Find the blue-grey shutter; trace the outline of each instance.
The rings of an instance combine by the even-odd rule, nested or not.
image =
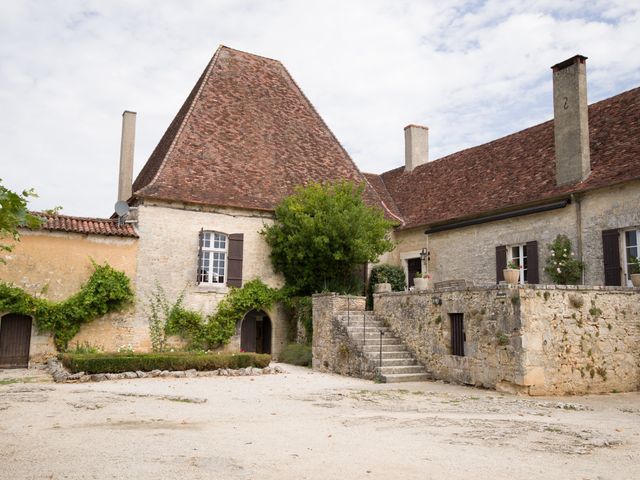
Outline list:
[[[203,242],[204,232],[202,228],[199,233],[198,252],[196,274],[196,284],[202,283],[202,273],[201,269],[203,264]]]
[[[503,270],[507,268],[507,251],[506,246],[496,246],[496,283],[499,283],[504,280],[504,274]]]
[[[605,285],[610,286],[622,286],[622,281],[619,242],[619,231],[615,229],[611,230],[603,230],[602,233],[603,255],[604,269],[604,277]]]

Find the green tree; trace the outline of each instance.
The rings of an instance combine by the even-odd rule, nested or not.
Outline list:
[[[12,245],[5,243],[8,238],[19,242],[20,235],[17,227],[24,226],[31,228],[38,228],[41,224],[41,219],[38,217],[29,213],[27,206],[30,197],[38,197],[33,189],[24,190],[20,193],[16,193],[3,186],[0,178],[0,251],[10,252],[12,249]],[[0,263],[5,261],[0,258]]]
[[[579,283],[581,279],[584,268],[584,264],[575,258],[575,254],[572,251],[572,247],[570,239],[564,235],[558,235],[548,247],[550,254],[547,258],[544,270],[556,284],[566,285]]]
[[[304,187],[298,187],[294,194],[284,199],[275,210],[276,221],[273,225],[265,227],[262,232],[271,250],[271,258],[275,271],[283,273],[288,287],[300,294],[308,294],[325,290],[348,292],[352,289],[354,268],[366,262],[376,261],[381,254],[394,248],[388,235],[393,223],[385,218],[381,209],[369,207],[363,202],[362,195],[364,185],[357,186],[347,180],[333,183],[312,183]]]

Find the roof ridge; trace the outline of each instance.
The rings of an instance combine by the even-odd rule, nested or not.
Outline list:
[[[97,217],[88,217],[69,215],[56,213],[52,213],[41,211],[29,211],[30,214],[36,216],[48,218],[62,218],[79,220],[92,221],[102,221],[114,223],[117,222],[117,219]]]
[[[457,155],[463,152],[483,147],[509,138],[513,136],[519,135],[534,129],[543,127],[555,120],[551,118],[542,122],[505,135],[483,143],[461,149],[425,163],[414,168],[414,171],[422,169],[428,165],[444,160],[454,155]],[[640,90],[640,86],[638,86],[625,91],[590,104],[588,104],[588,108],[595,107],[602,103],[609,101],[621,96],[629,93],[635,90]],[[402,165],[381,173],[380,176],[390,173],[405,167]]]
[[[223,44],[220,44],[217,51],[224,48],[225,49],[230,50],[251,56],[275,62],[280,64],[283,65],[281,61],[280,60],[262,55],[255,54],[247,51],[234,48],[227,46]]]

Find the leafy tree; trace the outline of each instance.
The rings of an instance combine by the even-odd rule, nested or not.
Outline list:
[[[20,193],[14,192],[3,186],[0,178],[0,251],[10,252],[12,249],[12,245],[6,244],[6,239],[10,238],[18,242],[20,237],[18,227],[23,226],[30,228],[38,228],[41,224],[41,219],[29,213],[27,206],[30,197],[38,197],[33,189],[24,190]],[[0,262],[4,262],[1,258]]]
[[[288,286],[299,294],[308,294],[325,290],[349,292],[353,284],[353,270],[358,265],[375,261],[383,253],[391,250],[393,246],[387,235],[393,223],[384,218],[382,210],[367,206],[362,199],[363,185],[357,186],[347,180],[333,183],[312,183],[304,187],[298,187],[294,194],[284,199],[275,210],[276,223],[266,227],[261,231],[271,249],[271,258],[275,271],[283,273]]]

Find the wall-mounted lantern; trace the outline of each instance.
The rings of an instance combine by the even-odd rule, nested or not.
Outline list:
[[[423,263],[430,261],[430,253],[427,249],[423,247],[420,252],[420,258],[422,259]]]

